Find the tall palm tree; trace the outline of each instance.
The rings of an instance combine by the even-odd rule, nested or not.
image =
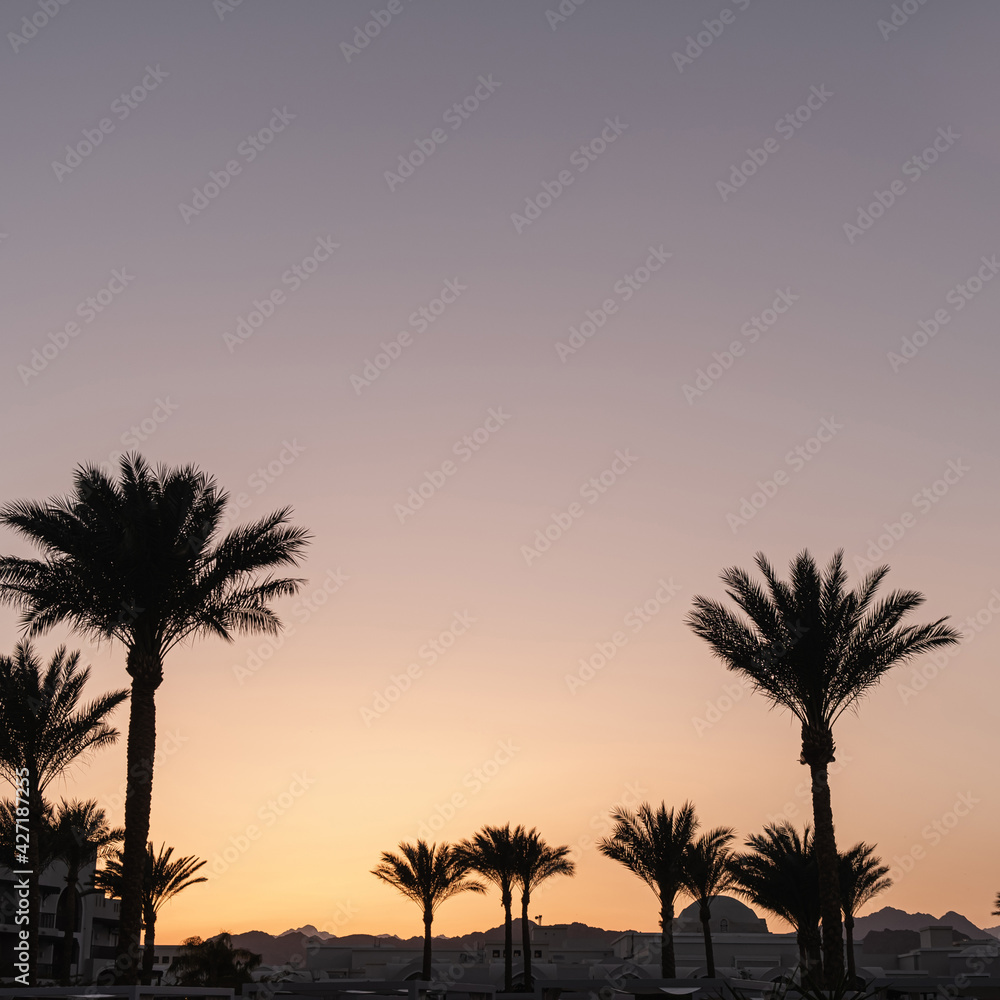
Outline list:
[[[994,904],[996,908],[991,915],[1000,916],[1000,892],[998,892]]]
[[[843,910],[846,941],[847,969],[848,981],[853,987],[856,977],[856,965],[854,951],[853,931],[857,912],[868,902],[893,884],[889,874],[890,868],[882,863],[882,859],[874,855],[874,846],[860,841],[840,856],[839,872],[841,905]]]
[[[78,887],[82,870],[99,858],[106,857],[113,844],[121,842],[125,830],[109,827],[104,811],[92,800],[67,803],[63,799],[58,810],[55,823],[55,859],[63,862],[67,869],[65,877],[66,889],[62,898],[64,936],[55,967],[55,978],[66,983],[70,978],[79,891]]]
[[[0,522],[40,548],[42,559],[0,557],[0,600],[20,607],[22,627],[33,636],[62,621],[91,636],[121,641],[126,650],[126,669],[132,680],[128,739],[123,886],[117,963],[119,982],[135,983],[142,919],[141,886],[149,824],[155,739],[155,692],[162,681],[164,657],[175,645],[208,633],[232,642],[234,633],[278,633],[282,624],[270,606],[272,599],[294,594],[303,581],[269,575],[275,567],[297,564],[309,538],[305,530],[288,525],[288,507],[218,537],[228,497],[211,478],[192,466],[152,469],[139,454],[122,457],[118,482],[93,465],[77,468],[73,495],[43,502],[22,500],[0,507]]]
[[[176,980],[179,985],[239,988],[243,985],[252,981],[252,972],[261,964],[262,955],[253,953],[246,949],[233,947],[231,936],[227,933],[222,933],[205,941],[196,936],[184,940],[182,952],[173,959],[168,971]]]
[[[207,881],[205,876],[193,877],[207,862],[194,856],[186,856],[171,860],[173,848],[162,844],[158,852],[154,853],[153,844],[148,842],[142,888],[142,906],[144,933],[142,968],[143,985],[149,985],[152,977],[155,948],[155,925],[158,912],[163,904],[191,885]],[[104,868],[94,876],[95,886],[108,892],[113,896],[120,898],[125,886],[123,870],[123,852],[118,851],[107,859]]]
[[[756,555],[756,564],[766,580],[766,591],[741,568],[726,568],[721,577],[742,615],[735,614],[719,602],[697,596],[687,622],[729,669],[744,675],[774,705],[789,710],[801,724],[801,763],[810,767],[816,856],[819,868],[824,964],[828,986],[844,978],[843,946],[837,853],[828,772],[835,750],[832,728],[841,715],[874,687],[892,666],[959,639],[959,634],[940,619],[927,625],[900,625],[901,620],[925,601],[916,591],[895,591],[875,604],[876,591],[890,569],[883,565],[864,578],[857,590],[847,591],[842,551],[837,552],[823,573],[806,550],[792,561],[789,582],[780,581],[762,552]]]
[[[29,910],[29,958],[26,985],[36,986],[39,941],[38,932],[41,900],[39,880],[43,860],[40,851],[46,817],[45,791],[54,779],[91,752],[114,743],[120,734],[106,722],[115,708],[129,695],[125,690],[108,693],[85,705],[80,701],[89,676],[89,668],[79,668],[79,653],[68,654],[63,646],[58,648],[44,669],[29,641],[17,643],[13,656],[0,655],[0,772],[18,791],[17,805],[28,810],[26,818],[22,812],[15,820],[19,833],[27,832],[27,845],[20,868],[28,872]]]
[[[635,814],[623,807],[617,807],[611,815],[616,824],[610,836],[599,841],[598,848],[603,855],[622,864],[652,888],[660,904],[661,950],[661,977],[675,979],[676,971],[673,937],[674,900],[683,886],[683,860],[699,824],[692,804],[688,801],[678,809],[667,810],[664,802],[654,811],[648,803],[641,803]]]
[[[735,831],[728,827],[719,827],[705,833],[689,846],[683,857],[682,870],[682,882],[685,890],[698,904],[705,945],[707,972],[709,978],[715,978],[714,953],[710,926],[712,899],[736,886],[730,863],[733,853],[729,845],[735,838]]]
[[[463,840],[455,848],[461,862],[470,870],[476,872],[499,889],[501,894],[501,904],[504,910],[505,947],[504,952],[504,988],[506,992],[512,991],[513,971],[512,960],[513,950],[512,915],[513,888],[517,878],[517,845],[524,832],[520,824],[512,831],[509,823],[501,827],[485,826],[470,839]]]
[[[404,842],[399,844],[400,855],[384,851],[378,864],[371,873],[395,888],[422,908],[424,935],[422,977],[425,982],[430,982],[432,977],[432,923],[434,912],[442,902],[463,892],[484,892],[486,887],[468,876],[468,868],[451,846],[446,844],[428,846],[426,842],[418,839],[415,846]]]
[[[515,838],[516,854],[516,880],[521,889],[522,953],[524,957],[524,985],[527,990],[532,989],[532,962],[529,911],[531,892],[547,879],[557,875],[575,875],[575,864],[569,857],[570,850],[568,846],[552,847],[547,844],[535,828],[528,831],[523,831]]]
[[[802,837],[789,822],[767,825],[762,834],[751,835],[746,843],[752,852],[735,855],[730,863],[738,893],[755,905],[785,920],[795,930],[803,983],[810,978],[815,984],[818,971],[822,970],[821,945],[819,931],[820,909],[818,871],[810,827],[806,825]]]

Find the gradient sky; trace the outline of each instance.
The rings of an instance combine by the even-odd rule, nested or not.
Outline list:
[[[997,765],[1000,554],[997,537],[997,283],[987,262],[998,253],[998,8],[985,0],[930,0],[905,17],[884,0],[586,2],[558,21],[558,0],[404,0],[365,48],[345,49],[386,2],[69,2],[46,22],[37,1],[15,0],[2,8],[5,171],[1,212],[3,499],[66,493],[77,462],[109,462],[136,445],[154,462],[199,464],[242,502],[233,522],[289,504],[312,533],[303,596],[280,607],[289,627],[280,643],[203,641],[170,654],[158,700],[159,739],[151,838],[209,860],[211,878],[162,910],[158,939],[314,924],[333,933],[420,933],[417,908],[368,874],[381,852],[422,831],[456,841],[485,823],[522,822],[576,849],[580,874],[539,890],[533,913],[616,928],[657,926],[653,894],[591,846],[616,802],[693,800],[705,825],[733,824],[743,837],[782,813],[800,824],[810,812],[792,721],[745,693],[682,623],[694,594],[723,595],[718,573],[763,551],[782,569],[805,546],[824,563],[843,547],[853,583],[872,560],[891,563],[890,585],[924,591],[923,619],[951,615],[968,639],[941,668],[926,660],[900,668],[836,730],[840,763],[832,784],[839,843],[875,842],[884,859],[911,868],[876,904],[941,913],[953,907],[984,927],[999,883]],[[120,818],[125,742],[75,772],[56,793],[96,798]],[[498,923],[498,899],[449,901],[434,930],[454,934]],[[88,647],[95,691],[125,684],[123,650]],[[566,681],[617,634],[628,641],[581,687]],[[236,342],[238,323],[277,289],[274,313]],[[420,143],[433,150],[405,179],[386,178]],[[558,537],[543,554],[525,554],[546,526]],[[17,640],[14,612],[0,613],[5,649]],[[101,140],[85,157],[75,148],[106,119]],[[340,245],[321,262],[303,263],[321,240]],[[391,364],[364,371],[395,340]],[[425,482],[422,508],[402,506]],[[47,656],[64,631],[39,641]],[[5,551],[30,551],[8,534]]]

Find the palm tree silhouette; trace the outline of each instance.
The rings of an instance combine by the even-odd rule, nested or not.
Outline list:
[[[181,986],[206,986],[238,989],[243,985],[252,981],[252,972],[261,964],[262,956],[243,948],[233,948],[231,934],[225,932],[204,941],[196,936],[183,940],[183,951],[173,959],[168,971]]]
[[[432,938],[431,929],[434,912],[443,901],[463,892],[484,892],[486,887],[468,876],[468,868],[451,846],[446,844],[428,846],[426,842],[418,839],[415,845],[403,842],[399,844],[399,854],[384,851],[379,863],[371,873],[395,888],[422,908],[424,935],[422,978],[426,983],[432,980]]]
[[[819,928],[820,912],[818,872],[810,828],[807,824],[801,837],[791,823],[767,824],[762,834],[751,835],[745,843],[753,852],[734,855],[730,863],[738,893],[755,905],[785,920],[795,929],[803,984],[809,979],[816,980],[816,974],[822,967]]]
[[[73,496],[41,502],[22,500],[0,507],[0,522],[31,541],[41,550],[43,559],[0,557],[0,600],[20,607],[22,626],[30,636],[41,633],[63,620],[82,633],[123,642],[131,683],[131,699],[128,737],[123,886],[117,963],[119,982],[135,983],[142,913],[142,882],[149,823],[155,739],[155,692],[162,681],[164,656],[178,643],[208,633],[232,642],[234,633],[278,633],[282,624],[270,606],[271,600],[296,593],[302,581],[268,575],[259,581],[258,572],[298,563],[309,537],[304,529],[289,526],[287,507],[250,524],[237,527],[218,540],[228,496],[209,478],[192,466],[152,469],[140,455],[122,457],[119,482],[111,479],[97,466],[81,466],[75,471]]]
[[[516,852],[516,881],[521,886],[522,953],[524,957],[524,987],[529,991],[532,987],[530,922],[528,915],[532,891],[547,879],[557,875],[575,875],[575,864],[569,857],[570,847],[549,847],[535,828],[528,831],[523,831],[515,838]]]
[[[684,889],[698,904],[705,945],[707,972],[709,978],[715,978],[715,966],[710,924],[712,899],[736,886],[730,865],[733,854],[728,845],[735,839],[735,832],[730,827],[719,827],[707,832],[689,846],[684,856],[682,868],[682,881]]]
[[[888,876],[890,868],[882,863],[882,859],[874,855],[874,846],[860,841],[840,856],[839,872],[841,905],[843,910],[846,941],[847,969],[849,983],[853,986],[857,977],[853,941],[853,931],[857,912],[874,897],[889,888],[894,883]]]
[[[191,885],[207,881],[205,876],[193,877],[207,862],[194,856],[179,857],[171,861],[173,848],[162,844],[158,852],[154,853],[153,844],[148,842],[142,887],[142,906],[144,933],[142,964],[142,975],[143,985],[150,985],[155,951],[155,926],[158,912],[163,904]],[[119,851],[106,860],[104,868],[95,875],[94,885],[115,897],[120,898],[125,885],[123,873],[123,852]]]
[[[20,800],[27,799],[27,844],[20,867],[28,872],[29,892],[28,930],[29,934],[28,985],[37,986],[40,909],[39,877],[43,867],[41,849],[48,809],[43,796],[52,781],[91,752],[114,743],[119,735],[106,721],[115,708],[129,695],[123,690],[106,694],[83,706],[79,703],[91,671],[79,668],[79,652],[68,654],[63,646],[58,648],[44,670],[29,641],[18,642],[12,657],[0,655],[0,773],[21,791]],[[24,820],[18,829],[23,837]]]
[[[687,802],[677,810],[667,810],[664,802],[654,811],[648,803],[642,803],[634,814],[624,807],[617,807],[612,814],[615,826],[610,836],[599,841],[598,848],[601,854],[620,863],[652,888],[660,904],[661,948],[661,977],[675,979],[676,971],[673,937],[674,900],[683,886],[683,862],[699,824],[692,804]]]
[[[67,869],[65,877],[66,889],[62,898],[63,927],[64,933],[62,947],[58,950],[54,973],[56,979],[67,984],[70,978],[81,870],[99,858],[107,857],[112,845],[123,840],[124,830],[109,827],[105,812],[92,800],[82,802],[75,800],[70,803],[62,800],[56,814],[54,829],[54,859],[63,861]]]
[[[847,591],[842,550],[836,553],[823,574],[807,550],[792,560],[790,582],[780,581],[762,553],[757,553],[756,564],[766,580],[767,592],[741,568],[728,568],[721,574],[729,596],[746,617],[735,615],[719,602],[697,596],[687,622],[730,670],[743,674],[770,702],[791,712],[801,724],[801,763],[810,767],[816,856],[819,867],[823,961],[828,986],[844,979],[844,950],[839,893],[838,860],[827,766],[834,761],[833,725],[847,709],[854,707],[892,666],[959,639],[959,634],[939,620],[922,626],[900,626],[901,620],[925,601],[916,591],[895,591],[875,605],[876,590],[890,569],[883,565],[864,578],[857,590]]]
[[[1000,916],[1000,892],[998,892],[994,903],[996,910],[992,911],[992,915]]]
[[[512,891],[517,878],[518,840],[524,836],[524,830],[520,825],[512,831],[509,823],[501,827],[485,826],[470,839],[463,840],[455,848],[462,863],[470,870],[476,872],[500,890],[504,916],[505,945],[504,952],[504,990],[509,993],[512,989],[513,972],[512,967],[513,945],[512,920]]]

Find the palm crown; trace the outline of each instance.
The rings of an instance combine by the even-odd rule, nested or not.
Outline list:
[[[654,892],[660,904],[661,948],[661,973],[664,978],[673,978],[676,972],[673,944],[674,899],[682,887],[684,858],[699,824],[692,804],[688,801],[678,809],[667,810],[664,802],[655,810],[647,803],[642,803],[634,814],[624,807],[616,808],[612,814],[615,826],[610,836],[599,841],[598,848],[601,854],[620,863],[644,881]]]
[[[740,617],[718,602],[697,596],[687,622],[729,669],[742,673],[774,704],[795,714],[805,730],[827,733],[841,715],[882,679],[883,674],[897,663],[959,639],[958,633],[944,624],[943,618],[929,624],[902,626],[900,620],[923,603],[924,597],[917,591],[895,591],[876,603],[876,591],[890,569],[885,565],[870,573],[855,591],[847,591],[842,552],[838,551],[823,574],[807,551],[802,553],[792,562],[790,582],[780,581],[762,552],[756,555],[756,563],[766,582],[767,592],[740,567],[729,568],[721,574],[727,593],[747,618]]]
[[[379,863],[372,873],[432,914],[443,901],[463,892],[484,892],[482,884],[468,877],[467,869],[449,844],[429,845],[419,839],[417,844],[400,843],[399,854],[384,851]]]
[[[53,779],[73,763],[92,751],[115,743],[119,733],[104,720],[128,695],[126,689],[106,694],[87,704],[79,704],[90,673],[89,668],[79,668],[79,652],[68,654],[63,646],[58,648],[44,669],[30,643],[20,642],[12,657],[0,655],[0,772],[15,785],[19,771],[26,769],[36,776],[37,785],[30,793],[41,796]]]
[[[83,632],[120,641],[145,653],[160,656],[193,633],[208,632],[229,640],[236,631],[276,632],[281,624],[267,602],[295,592],[302,581],[269,577],[257,583],[253,577],[260,570],[296,563],[309,537],[303,529],[288,526],[289,509],[281,509],[249,525],[237,527],[213,545],[213,539],[222,524],[227,495],[211,479],[192,467],[152,470],[140,455],[123,457],[120,482],[113,481],[97,466],[80,467],[75,474],[73,496],[41,502],[21,500],[0,508],[0,522],[37,544],[45,558],[0,557],[0,598],[20,606],[23,625],[33,636],[64,620]]]
[[[415,845],[403,842],[399,846],[399,854],[384,852],[372,874],[392,886],[421,907],[424,924],[424,942],[422,972],[423,979],[429,982],[432,972],[432,943],[431,930],[434,912],[441,903],[458,894],[470,891],[479,893],[484,891],[484,886],[468,876],[468,867],[460,853],[447,844],[431,845],[419,839]]]

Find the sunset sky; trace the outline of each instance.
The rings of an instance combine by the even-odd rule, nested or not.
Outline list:
[[[134,447],[155,463],[196,463],[231,493],[234,525],[288,504],[313,534],[301,596],[278,607],[287,627],[281,639],[204,640],[170,654],[160,690],[151,838],[207,860],[209,878],[162,909],[156,939],[313,925],[335,933],[420,933],[418,909],[369,874],[381,852],[416,836],[456,841],[486,824],[523,823],[574,849],[580,871],[537,892],[532,915],[622,929],[657,927],[653,893],[593,847],[616,803],[693,801],[705,826],[734,825],[742,838],[782,815],[801,825],[811,813],[797,726],[739,685],[682,622],[694,595],[723,596],[719,572],[764,552],[782,570],[805,547],[824,564],[843,547],[852,584],[874,564],[890,563],[889,587],[918,588],[928,599],[914,621],[949,616],[966,638],[950,657],[900,667],[838,728],[833,800],[839,845],[870,841],[901,878],[875,904],[940,914],[953,908],[986,927],[997,890],[1000,579],[997,356],[1000,9],[990,2],[841,1],[411,0],[114,2],[13,0],[2,7],[5,170],[0,216],[4,452],[0,500],[66,494],[78,462],[110,462]],[[121,821],[125,738],[55,788],[56,795],[94,798]],[[126,685],[123,652],[55,631],[37,643],[46,657],[63,640],[93,663],[91,693]],[[456,935],[500,922],[498,897],[458,898],[440,909],[434,931]],[[2,609],[0,649],[17,642],[16,613]],[[32,551],[4,533],[3,552]]]

